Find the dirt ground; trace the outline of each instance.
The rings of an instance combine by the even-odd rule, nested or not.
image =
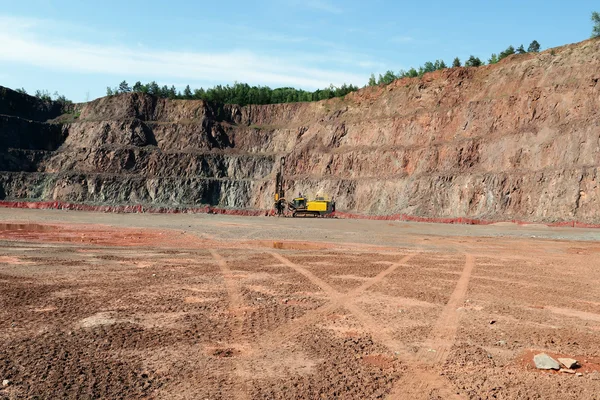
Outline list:
[[[289,219],[203,215],[123,215],[75,212],[1,209],[0,214],[0,378],[10,382],[0,387],[0,398],[314,399],[319,398],[370,399],[548,399],[561,398],[600,399],[600,240],[599,231],[502,224],[484,227],[318,219]],[[581,365],[574,373],[539,371],[532,364],[534,354],[575,357]]]

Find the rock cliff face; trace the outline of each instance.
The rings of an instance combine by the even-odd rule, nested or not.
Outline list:
[[[412,79],[399,80],[387,86],[366,88],[343,98],[320,102],[238,107],[209,104],[201,101],[167,100],[136,94],[125,94],[78,105],[71,112],[58,117],[57,109],[6,89],[0,89],[0,177],[0,198],[12,199],[49,200],[110,204],[147,204],[177,206],[208,204],[224,207],[268,209],[272,207],[273,179],[281,157],[286,159],[287,194],[324,192],[336,198],[338,209],[380,215],[400,213],[425,217],[464,217],[497,220],[518,219],[533,222],[575,221],[600,223],[600,40],[592,40],[537,54],[513,56],[493,66],[448,69]]]

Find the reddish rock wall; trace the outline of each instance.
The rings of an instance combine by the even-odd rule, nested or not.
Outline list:
[[[336,198],[337,208],[353,214],[380,216],[393,215],[426,220],[561,222],[600,223],[600,114],[600,40],[591,40],[538,54],[516,55],[490,67],[449,69],[428,74],[421,78],[399,80],[389,85],[363,89],[344,98],[320,102],[238,107],[213,105],[200,101],[166,100],[135,94],[120,95],[77,106],[75,111],[49,123],[26,121],[22,115],[4,115],[0,121],[0,138],[5,138],[0,153],[0,195],[4,200],[51,201],[119,206],[138,203],[148,207],[191,208],[206,204],[225,209],[237,208],[264,210],[271,208],[274,173],[282,156],[286,158],[287,194],[324,192]],[[21,140],[32,131],[40,133],[35,139]]]

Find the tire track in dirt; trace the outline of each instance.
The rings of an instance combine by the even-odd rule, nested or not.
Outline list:
[[[305,277],[314,284],[319,287],[334,299],[341,297],[341,293],[340,293],[330,285],[303,267],[294,263],[290,260],[277,253],[271,252],[270,253],[273,257],[281,262],[285,265],[294,270]]]
[[[227,292],[230,306],[229,307],[230,311],[235,314],[238,311],[242,304],[242,297],[239,282],[233,278],[233,274],[226,261],[217,251],[211,249],[210,252],[213,257],[217,263],[221,271],[223,277]]]
[[[299,334],[305,327],[320,322],[328,314],[339,308],[350,304],[363,292],[374,285],[380,282],[387,276],[402,266],[407,266],[407,262],[419,253],[408,254],[398,262],[393,264],[386,269],[356,288],[346,293],[341,293],[336,290],[327,283],[313,274],[305,268],[274,252],[269,252],[273,257],[304,276],[331,296],[330,302],[314,310],[308,312],[301,317],[293,320],[281,326],[262,337],[261,341],[272,346],[276,343],[282,344]],[[362,314],[357,318],[367,321],[365,314],[358,307],[354,306],[354,310],[360,310]]]
[[[405,263],[417,254],[407,255],[399,262],[394,264],[357,288],[345,294],[341,294],[321,279],[317,277],[305,268],[276,253],[271,253],[274,257],[301,274],[332,296],[332,302],[327,305],[308,314],[299,326],[292,326],[290,330],[284,330],[278,334],[287,337],[291,337],[288,333],[297,333],[308,324],[318,322],[327,313],[339,307],[346,308],[362,325],[365,330],[378,342],[385,346],[396,355],[408,361],[418,361],[416,355],[402,343],[393,338],[384,327],[367,313],[358,307],[354,302],[358,295],[370,287],[380,282],[399,267],[407,264]],[[405,378],[400,380],[390,398],[399,399],[410,399],[429,398],[420,396],[434,391],[442,395],[444,399],[461,399],[448,387],[449,383],[435,371],[430,371],[427,366],[416,365],[415,371]],[[464,286],[466,291],[466,284],[461,284],[462,276],[457,286]],[[457,293],[457,289],[454,290],[453,296]],[[294,323],[301,322],[295,319]]]
[[[454,342],[459,322],[459,316],[457,309],[465,299],[469,283],[475,263],[474,258],[471,254],[466,254],[466,262],[460,277],[450,298],[436,322],[428,338],[423,344],[418,355],[418,359],[427,363],[436,363],[440,364],[444,363]]]
[[[380,322],[378,322],[367,313],[357,306],[352,302],[348,302],[343,305],[362,325],[365,330],[369,332],[374,339],[386,347],[397,356],[400,356],[404,358],[409,358],[414,357],[414,352],[411,352],[409,348],[403,343],[395,339],[390,335],[389,330],[384,327]]]
[[[429,399],[431,394],[435,392],[444,399],[462,399],[463,397],[451,390],[447,381],[441,377],[436,369],[447,360],[451,348],[454,343],[459,321],[458,307],[465,299],[469,283],[475,263],[474,258],[471,254],[466,254],[465,266],[450,298],[436,322],[428,338],[423,344],[414,359],[415,365],[411,370],[396,383],[388,399]]]
[[[239,344],[241,348],[249,348],[248,344],[245,339],[242,331],[244,315],[239,312],[243,302],[240,285],[238,281],[233,278],[233,274],[226,261],[216,250],[212,249],[209,251],[219,266],[224,280],[229,300],[229,311],[235,319],[230,340],[234,343]],[[243,400],[250,399],[249,394],[249,385],[246,376],[249,376],[244,365],[238,355],[233,357],[232,361],[234,365],[233,373],[236,375],[233,380],[233,392],[234,398]]]

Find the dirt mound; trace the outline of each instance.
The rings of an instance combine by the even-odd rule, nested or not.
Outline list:
[[[591,224],[600,222],[597,210],[600,200],[598,130],[600,40],[591,40],[536,54],[517,55],[489,67],[447,69],[416,78],[398,80],[389,85],[366,88],[342,98],[310,103],[241,106],[212,104],[201,101],[169,100],[133,93],[104,98],[78,106],[52,124],[23,120],[32,113],[0,105],[0,140],[0,200],[44,200],[99,204],[136,204],[162,206],[196,206],[203,204],[233,208],[271,209],[274,178],[280,157],[286,157],[286,189],[290,194],[325,192],[336,198],[337,209],[373,215],[399,214],[427,218],[470,218],[488,220],[519,220],[531,222],[578,221]],[[10,100],[22,108],[37,109],[33,101]],[[4,91],[4,104],[18,94]]]

